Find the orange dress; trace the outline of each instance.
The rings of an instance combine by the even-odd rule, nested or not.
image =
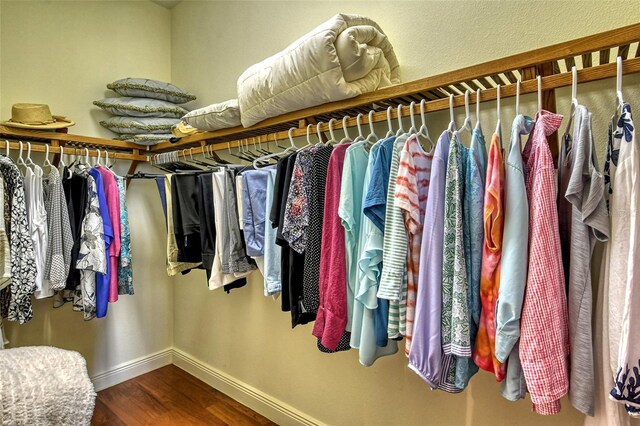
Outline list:
[[[473,360],[479,368],[494,373],[498,382],[502,381],[506,373],[506,365],[499,362],[495,355],[496,317],[495,313],[500,281],[500,263],[502,248],[504,217],[503,205],[504,197],[504,173],[503,154],[499,134],[493,134],[488,157],[484,203],[484,238],[480,287],[480,295],[482,306],[478,332],[473,351]]]

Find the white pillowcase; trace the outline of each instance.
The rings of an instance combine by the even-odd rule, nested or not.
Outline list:
[[[200,130],[207,131],[212,131],[239,126],[241,125],[239,105],[237,99],[233,99],[224,102],[210,105],[209,106],[194,110],[182,117],[182,120],[191,126]]]

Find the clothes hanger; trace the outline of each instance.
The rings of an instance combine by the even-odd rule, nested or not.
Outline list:
[[[258,163],[262,161],[267,160],[272,158],[276,158],[276,156],[283,156],[292,151],[296,149],[296,148],[293,142],[293,138],[292,133],[294,129],[293,127],[289,129],[289,138],[291,142],[291,146],[285,148],[282,152],[270,154],[266,155],[255,160],[252,163],[255,169],[259,169],[260,167]],[[277,143],[277,134],[274,133],[274,141],[276,142],[276,146],[280,146]]]
[[[447,129],[447,131],[453,135],[453,134],[457,129],[457,125],[456,127],[454,112],[453,104],[454,96],[452,92],[449,96],[449,104],[450,120],[449,125]]]
[[[565,146],[564,139],[569,133],[573,125],[573,118],[575,114],[578,105],[577,94],[577,70],[574,65],[571,70],[572,75],[571,98],[571,104],[569,116],[569,119],[565,128],[562,139],[563,141],[561,149],[565,149],[570,150],[570,146]]]
[[[476,95],[476,125],[474,129],[479,131],[482,132],[480,117],[480,106],[481,90],[477,88]]]
[[[345,135],[344,138],[342,138],[338,144],[339,145],[352,142],[352,138],[350,136],[348,132],[348,128],[347,123],[349,116],[344,116],[342,120],[342,128]]]
[[[379,138],[375,132],[374,127],[374,116],[375,110],[370,110],[368,117],[368,123],[370,128],[370,132],[367,136],[365,142],[365,149],[368,153],[371,148],[379,139]]]
[[[426,123],[426,102],[423,98],[420,103],[420,108],[421,120],[422,122],[420,127],[418,130],[418,135],[424,136],[425,140],[429,142],[429,148],[426,152],[431,152],[435,146],[435,145],[430,136],[428,130]]]
[[[49,157],[50,149],[48,144],[45,144],[45,155],[42,167],[43,169],[47,167],[53,167],[52,163],[50,162]]]
[[[313,125],[314,124],[308,124],[306,128],[306,134],[307,144],[301,148],[300,147],[299,151],[306,148],[311,147],[312,145],[310,137],[310,130]]]
[[[539,74],[537,77],[537,87],[538,107],[538,111],[542,111],[542,84],[541,77]]]
[[[385,138],[388,138],[394,135],[394,134],[392,126],[392,109],[393,109],[390,105],[387,109],[387,117],[388,131],[385,136]]]
[[[10,158],[10,143],[8,139],[5,139],[5,151],[6,149],[5,156],[8,158]]]
[[[461,133],[466,130],[470,133],[472,132],[470,113],[469,100],[469,96],[470,92],[469,90],[465,90],[464,98],[465,106],[465,117],[463,123],[460,128],[460,132],[458,133]]]
[[[331,118],[329,121],[328,126],[329,128],[330,138],[331,139],[326,142],[326,145],[335,144],[337,141],[334,133],[333,124],[334,121],[338,121],[334,118]]]
[[[356,123],[358,131],[358,136],[354,139],[353,143],[356,143],[365,140],[365,138],[363,135],[361,125],[361,118],[363,114],[359,112],[356,118]]]
[[[22,156],[23,150],[23,142],[21,141],[19,141],[19,156],[17,160],[18,165],[21,166],[22,166],[26,169],[28,169],[29,168],[27,164],[25,162]]]
[[[318,139],[319,140],[318,145],[323,145],[324,143],[322,139],[321,125],[324,123],[321,121],[319,121],[316,125],[316,131]]]
[[[497,90],[497,96],[496,100],[497,104],[497,121],[495,133],[497,133],[500,137],[500,141],[501,145],[500,145],[502,148],[501,126],[501,85],[497,85],[496,92]]]
[[[407,133],[410,135],[416,134],[418,130],[417,129],[415,125],[415,120],[414,111],[415,101],[411,101],[409,107],[410,123],[411,125]]]
[[[618,56],[616,60],[617,67],[616,80],[616,109],[621,111],[623,106],[625,103],[623,98],[622,87],[622,76],[623,74],[622,57]]]
[[[496,125],[496,132],[498,135],[499,140],[500,138],[500,148],[502,148],[502,111],[500,105],[500,86],[499,83],[497,88],[496,86],[496,114],[498,118]]]
[[[396,133],[396,137],[400,137],[402,135],[406,133],[407,132],[403,129],[402,116],[402,104],[399,104],[397,108],[397,117],[399,128]]]
[[[520,115],[520,108],[519,110],[520,102],[520,87],[521,83],[520,79],[518,79],[516,85],[516,99],[515,112],[516,116]]]
[[[27,153],[26,164],[35,171],[37,166],[33,161],[31,157],[31,143],[29,142],[27,142],[28,150],[27,148]]]

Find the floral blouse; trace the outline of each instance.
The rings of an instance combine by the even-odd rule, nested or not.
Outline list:
[[[11,271],[12,281],[10,285],[2,290],[0,294],[0,308],[2,316],[10,321],[17,321],[22,324],[28,322],[32,317],[32,308],[31,297],[36,288],[36,271],[35,256],[32,241],[30,237],[27,218],[23,178],[18,168],[12,160],[5,156],[0,156],[0,171],[3,176],[10,206],[9,223]]]
[[[128,212],[126,204],[126,190],[125,179],[119,176],[116,176],[119,191],[120,205],[121,235],[121,249],[118,266],[118,293],[134,295],[133,280],[133,276],[131,248],[130,228],[128,218]]]
[[[87,196],[88,202],[86,207],[85,216],[82,223],[81,240],[76,268],[80,271],[80,284],[74,294],[74,310],[83,311],[85,320],[90,320],[96,316],[96,272],[106,273],[106,252],[103,234],[104,230],[102,218],[100,214],[96,183],[92,176],[87,175]]]

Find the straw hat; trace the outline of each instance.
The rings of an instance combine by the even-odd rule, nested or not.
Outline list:
[[[58,129],[73,126],[75,122],[67,119],[63,116],[53,116],[50,111],[49,106],[45,104],[17,103],[12,106],[12,116],[10,120],[0,122],[0,124],[11,127],[34,129]]]

